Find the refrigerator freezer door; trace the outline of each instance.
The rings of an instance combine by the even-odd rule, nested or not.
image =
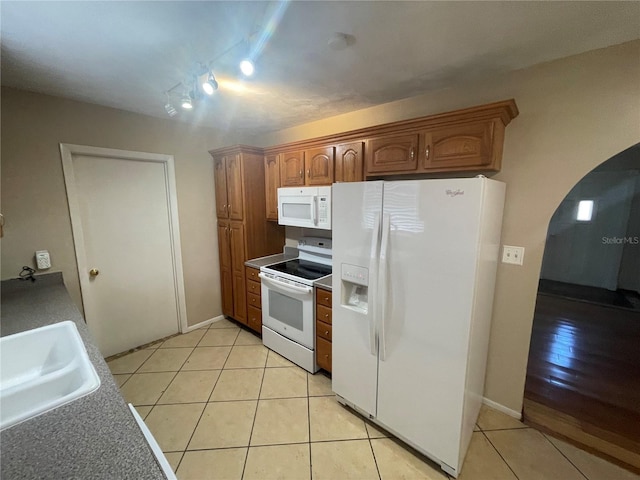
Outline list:
[[[379,363],[377,418],[384,425],[428,455],[454,468],[458,463],[470,324],[472,310],[482,191],[482,179],[443,179],[441,180],[389,182],[384,184],[384,215],[390,217],[390,226],[386,285],[381,282],[379,289],[387,289],[387,303],[384,321],[385,335],[380,350],[385,352]]]
[[[333,199],[335,207],[333,213],[333,326],[332,351],[333,361],[332,384],[333,391],[368,414],[376,416],[377,369],[377,338],[375,332],[375,304],[379,247],[379,226],[381,222],[383,182],[355,182],[351,183],[337,183],[333,185]],[[364,299],[363,287],[367,289],[367,308],[362,308],[354,299],[354,293],[360,291]],[[367,280],[352,278],[354,272],[368,272]]]

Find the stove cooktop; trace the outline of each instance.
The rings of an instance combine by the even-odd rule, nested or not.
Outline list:
[[[298,259],[294,259],[288,261],[268,266],[267,269],[288,274],[308,280],[316,280],[331,274],[332,270],[331,266],[316,263]]]

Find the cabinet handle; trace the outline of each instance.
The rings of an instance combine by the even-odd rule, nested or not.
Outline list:
[[[329,301],[329,297],[325,297],[324,300],[328,302]]]
[[[426,161],[429,161],[430,153],[430,147],[431,146],[427,145],[425,153],[426,159]]]
[[[227,206],[229,212],[231,209],[231,204],[229,204]]]
[[[414,147],[411,147],[410,152],[410,159],[413,160],[414,158]]]
[[[329,336],[327,335],[329,335],[329,331],[327,331],[329,330],[325,331],[325,335]]]
[[[303,170],[300,170],[299,173],[300,178],[303,178]]]
[[[307,176],[310,177],[311,177],[310,173],[310,169],[308,169],[307,172]]]

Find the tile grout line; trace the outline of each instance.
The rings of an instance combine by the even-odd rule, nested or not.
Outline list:
[[[513,474],[516,479],[519,480],[519,478],[516,473],[503,456],[484,431],[481,430],[482,435],[484,436],[497,453],[504,463]]]
[[[371,440],[368,429],[366,427],[366,422],[365,424],[365,430],[367,434],[367,438],[373,458],[376,469],[378,475],[378,479],[380,480],[382,479],[380,471],[373,446]]]
[[[307,396],[307,406],[308,424],[309,440],[308,444],[309,456],[309,471],[310,477],[309,475],[310,480],[313,480],[312,456],[311,447],[311,429],[310,400],[309,374],[309,372],[306,372]]]
[[[589,480],[587,476],[578,468],[578,466],[573,463],[552,441],[542,432],[540,432],[546,440],[548,442],[576,469],[585,479]]]
[[[260,396],[262,388],[264,381],[265,372],[266,368],[266,364],[268,360],[269,353],[267,351],[267,355],[265,357],[262,377],[258,394],[258,398],[256,402],[256,407],[254,412],[254,416],[252,424],[245,456],[241,477],[240,476],[241,480],[244,477],[249,450],[257,416],[257,411],[259,406],[260,400]]]

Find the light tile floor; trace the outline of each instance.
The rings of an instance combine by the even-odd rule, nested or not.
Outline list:
[[[448,478],[437,465],[405,447],[372,424],[338,404],[332,394],[330,379],[321,373],[311,375],[262,345],[260,338],[224,319],[205,328],[174,337],[162,343],[110,361],[109,365],[125,399],[135,405],[160,445],[179,479],[248,479],[337,480],[348,479],[411,480]],[[547,436],[500,412],[483,407],[459,478],[463,480],[557,480],[640,480],[637,476],[559,440]]]

